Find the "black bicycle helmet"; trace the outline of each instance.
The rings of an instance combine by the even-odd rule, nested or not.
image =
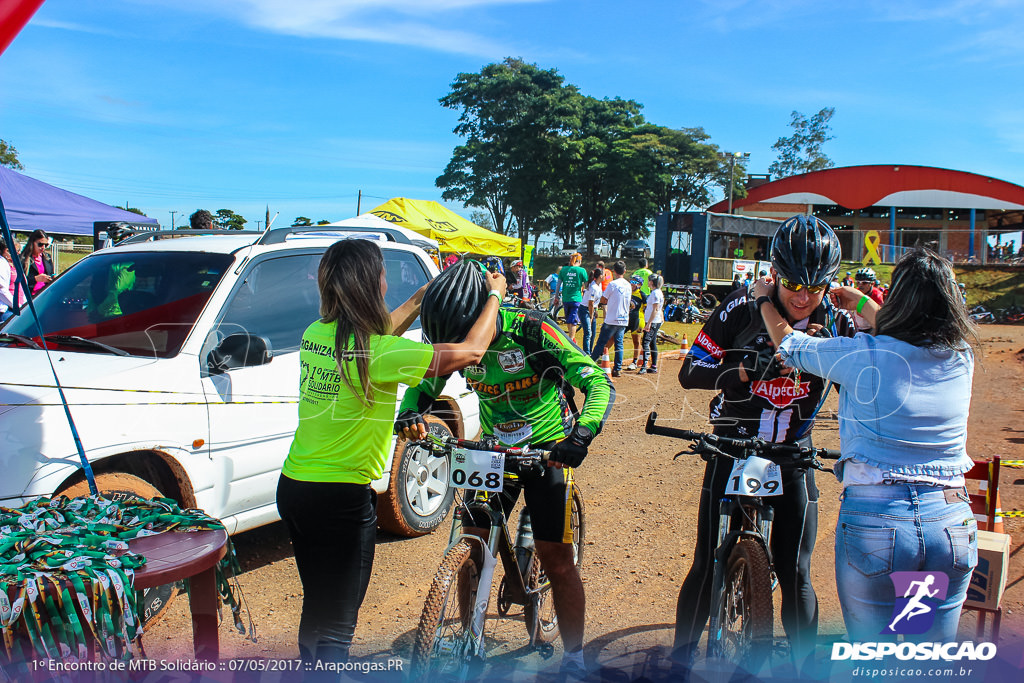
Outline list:
[[[472,261],[462,260],[449,267],[430,283],[424,293],[420,313],[423,335],[428,343],[458,343],[463,341],[478,317],[487,299],[488,291],[480,266]]]
[[[822,220],[812,216],[798,215],[784,221],[774,236],[771,245],[771,260],[774,268],[780,276],[793,282],[811,286],[828,284],[839,270],[841,257],[841,247],[835,232]]]

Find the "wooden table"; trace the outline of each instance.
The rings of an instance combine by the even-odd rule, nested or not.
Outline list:
[[[146,557],[146,564],[135,572],[134,587],[138,590],[155,587],[185,579],[190,579],[190,607],[192,618],[194,654],[197,660],[216,661],[219,655],[218,622],[218,595],[216,583],[216,565],[227,553],[227,532],[221,529],[183,532],[172,531],[134,539],[129,542],[130,551]]]

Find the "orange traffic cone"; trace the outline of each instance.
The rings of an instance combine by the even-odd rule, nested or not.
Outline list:
[[[687,355],[689,348],[687,337],[684,332],[681,342],[679,350],[679,360],[682,360]]]
[[[608,354],[604,353],[601,358],[600,366],[608,379],[611,380],[612,376],[612,369],[613,365]]]

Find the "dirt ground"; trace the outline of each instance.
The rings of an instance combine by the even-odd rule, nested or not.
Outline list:
[[[692,559],[697,502],[704,463],[690,456],[673,461],[679,442],[643,434],[643,421],[652,409],[672,426],[704,429],[711,391],[682,391],[677,382],[678,360],[667,360],[658,376],[627,374],[616,380],[617,400],[612,419],[594,445],[578,476],[586,501],[586,542],[583,574],[587,596],[586,656],[591,665],[611,666],[627,660],[632,679],[643,673],[644,663],[660,657],[671,642],[676,596]],[[360,614],[352,655],[374,661],[408,656],[426,592],[448,540],[448,522],[436,534],[412,540],[379,533],[372,581]],[[221,658],[292,658],[297,656],[296,635],[303,595],[285,529],[278,523],[234,537],[243,572],[239,580],[257,635],[256,643],[241,637],[225,621],[221,626]],[[986,352],[975,374],[967,448],[974,458],[998,455],[1005,459],[1024,459],[1024,326],[987,326],[982,329]],[[820,606],[821,640],[835,640],[845,633],[834,583],[833,552],[840,488],[833,476],[817,473],[821,495],[819,531],[812,567]],[[1005,530],[1013,536],[1007,588],[1003,598],[1002,643],[1020,643],[1024,637],[1024,518],[1007,518]],[[167,615],[149,629],[143,641],[149,656],[156,659],[191,659],[190,625],[185,598],[178,598]],[[547,662],[518,648],[526,640],[521,618],[510,614],[493,629],[499,660],[526,672],[557,666],[558,656]],[[1024,510],[1024,469],[1003,468],[1001,479],[1002,510]],[[816,445],[839,448],[837,422],[824,418],[815,429]],[[971,637],[975,613],[969,611],[962,620],[962,636]],[[834,392],[823,410],[833,416],[837,402]],[[776,637],[783,635],[777,619]]]

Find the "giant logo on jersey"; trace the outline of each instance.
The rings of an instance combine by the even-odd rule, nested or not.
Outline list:
[[[810,387],[809,382],[796,382],[790,377],[779,377],[766,381],[754,381],[751,385],[751,393],[767,400],[777,408],[783,408],[809,395]]]

